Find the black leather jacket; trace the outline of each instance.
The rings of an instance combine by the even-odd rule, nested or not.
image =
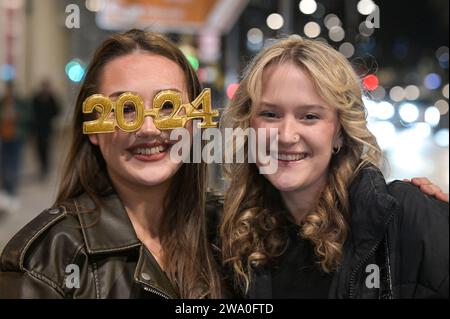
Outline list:
[[[73,201],[76,208],[70,211],[63,206],[46,210],[28,224],[14,236],[4,249],[0,259],[0,298],[179,298],[168,279],[151,254],[138,239],[130,221],[117,195],[113,194],[106,198],[99,214],[84,211],[94,208],[93,203],[85,194]]]
[[[343,259],[340,269],[334,275],[328,298],[449,298],[449,205],[424,194],[414,185],[398,181],[393,182],[387,185],[380,171],[372,165],[361,170],[351,185],[349,191],[351,208],[350,233],[344,246]],[[252,285],[247,297],[252,298],[271,298],[271,269],[261,268],[256,269]],[[375,273],[365,267],[376,264],[379,268],[379,287],[366,284],[369,275]]]

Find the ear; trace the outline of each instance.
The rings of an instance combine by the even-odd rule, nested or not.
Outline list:
[[[88,136],[91,143],[98,146],[99,143],[98,134],[89,134]]]
[[[336,135],[333,142],[333,148],[342,147],[343,143],[342,130],[341,132],[340,128]]]

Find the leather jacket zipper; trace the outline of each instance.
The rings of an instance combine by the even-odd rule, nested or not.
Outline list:
[[[148,285],[144,283],[144,290],[145,290],[152,293],[157,295],[165,299],[170,299],[170,297],[166,294],[159,290],[155,288],[151,287]]]

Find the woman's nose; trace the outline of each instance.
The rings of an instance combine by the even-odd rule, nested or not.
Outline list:
[[[160,135],[161,131],[155,126],[154,121],[152,116],[145,116],[144,119],[143,123],[140,129],[136,132],[136,136],[142,137],[156,135]]]
[[[278,132],[279,142],[283,144],[294,144],[299,142],[300,138],[300,133],[299,128],[295,120],[296,119],[286,118],[279,124],[281,124],[278,128]]]

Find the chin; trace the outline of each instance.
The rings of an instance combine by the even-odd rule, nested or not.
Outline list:
[[[169,172],[164,172],[161,171],[157,172],[153,172],[151,173],[147,172],[140,174],[142,175],[137,176],[137,180],[138,180],[140,184],[147,186],[155,186],[163,183],[170,179],[174,174],[175,173]]]
[[[281,192],[289,192],[297,190],[303,186],[298,181],[282,180],[270,180],[269,178],[269,180],[275,188]]]

